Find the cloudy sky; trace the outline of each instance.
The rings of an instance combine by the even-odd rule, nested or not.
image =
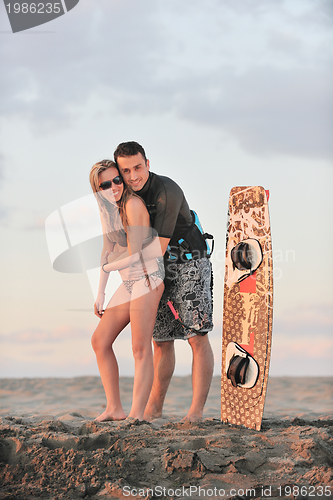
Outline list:
[[[182,187],[191,207],[198,212],[205,230],[215,235],[214,269],[215,273],[214,307],[215,328],[211,336],[216,361],[215,374],[220,374],[222,305],[226,216],[229,190],[235,185],[262,185],[269,190],[275,273],[274,324],[271,375],[333,375],[332,296],[332,189],[333,185],[332,96],[333,8],[329,0],[205,0],[98,0],[82,0],[73,10],[50,23],[12,35],[3,2],[0,6],[0,180],[1,274],[0,377],[98,375],[90,337],[99,320],[92,314],[93,297],[91,283],[86,274],[66,274],[53,271],[45,237],[45,221],[55,210],[90,193],[88,177],[91,166],[98,160],[111,157],[119,141],[136,140],[144,146],[154,172],[170,176]],[[122,376],[134,374],[130,350],[130,330],[121,334],[116,346]],[[185,343],[177,342],[177,374],[190,374],[190,350]],[[113,274],[109,294],[119,278]]]

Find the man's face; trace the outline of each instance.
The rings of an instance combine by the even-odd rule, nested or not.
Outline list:
[[[133,191],[137,191],[141,190],[147,181],[149,176],[149,160],[145,161],[145,160],[141,153],[134,156],[122,157],[117,157],[117,163],[125,183],[133,189]]]

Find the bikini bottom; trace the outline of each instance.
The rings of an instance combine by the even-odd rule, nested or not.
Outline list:
[[[160,267],[155,271],[150,274],[146,274],[135,280],[123,280],[123,283],[126,289],[131,296],[133,288],[133,287],[136,282],[140,280],[145,279],[146,281],[145,285],[149,288],[151,285],[150,279],[151,280],[155,282],[159,279],[164,280],[164,267],[161,266],[159,261],[158,263]]]

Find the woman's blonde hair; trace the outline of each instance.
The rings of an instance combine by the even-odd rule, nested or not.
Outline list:
[[[123,192],[119,201],[113,204],[104,197],[99,187],[99,174],[112,167],[118,171],[118,175],[122,178],[117,165],[114,161],[108,160],[102,160],[91,167],[89,178],[92,189],[95,194],[99,207],[101,212],[107,216],[107,220],[111,230],[115,230],[119,229],[123,226],[126,231],[128,224],[125,207],[128,200],[133,196],[137,196],[130,187],[123,183]]]

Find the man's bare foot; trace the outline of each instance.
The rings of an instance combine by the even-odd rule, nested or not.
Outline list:
[[[146,421],[150,422],[155,419],[160,418],[162,418],[162,412],[155,411],[157,412],[149,411],[145,411],[143,418]]]
[[[106,409],[104,412],[95,419],[95,421],[99,422],[114,421],[120,421],[126,419],[126,415],[124,412],[117,414],[110,414]]]
[[[129,414],[126,419],[126,422],[129,423],[134,423],[138,421],[143,421],[143,419],[141,418],[131,417]]]
[[[198,422],[202,420],[202,415],[194,414],[188,414],[180,421],[185,422]]]

